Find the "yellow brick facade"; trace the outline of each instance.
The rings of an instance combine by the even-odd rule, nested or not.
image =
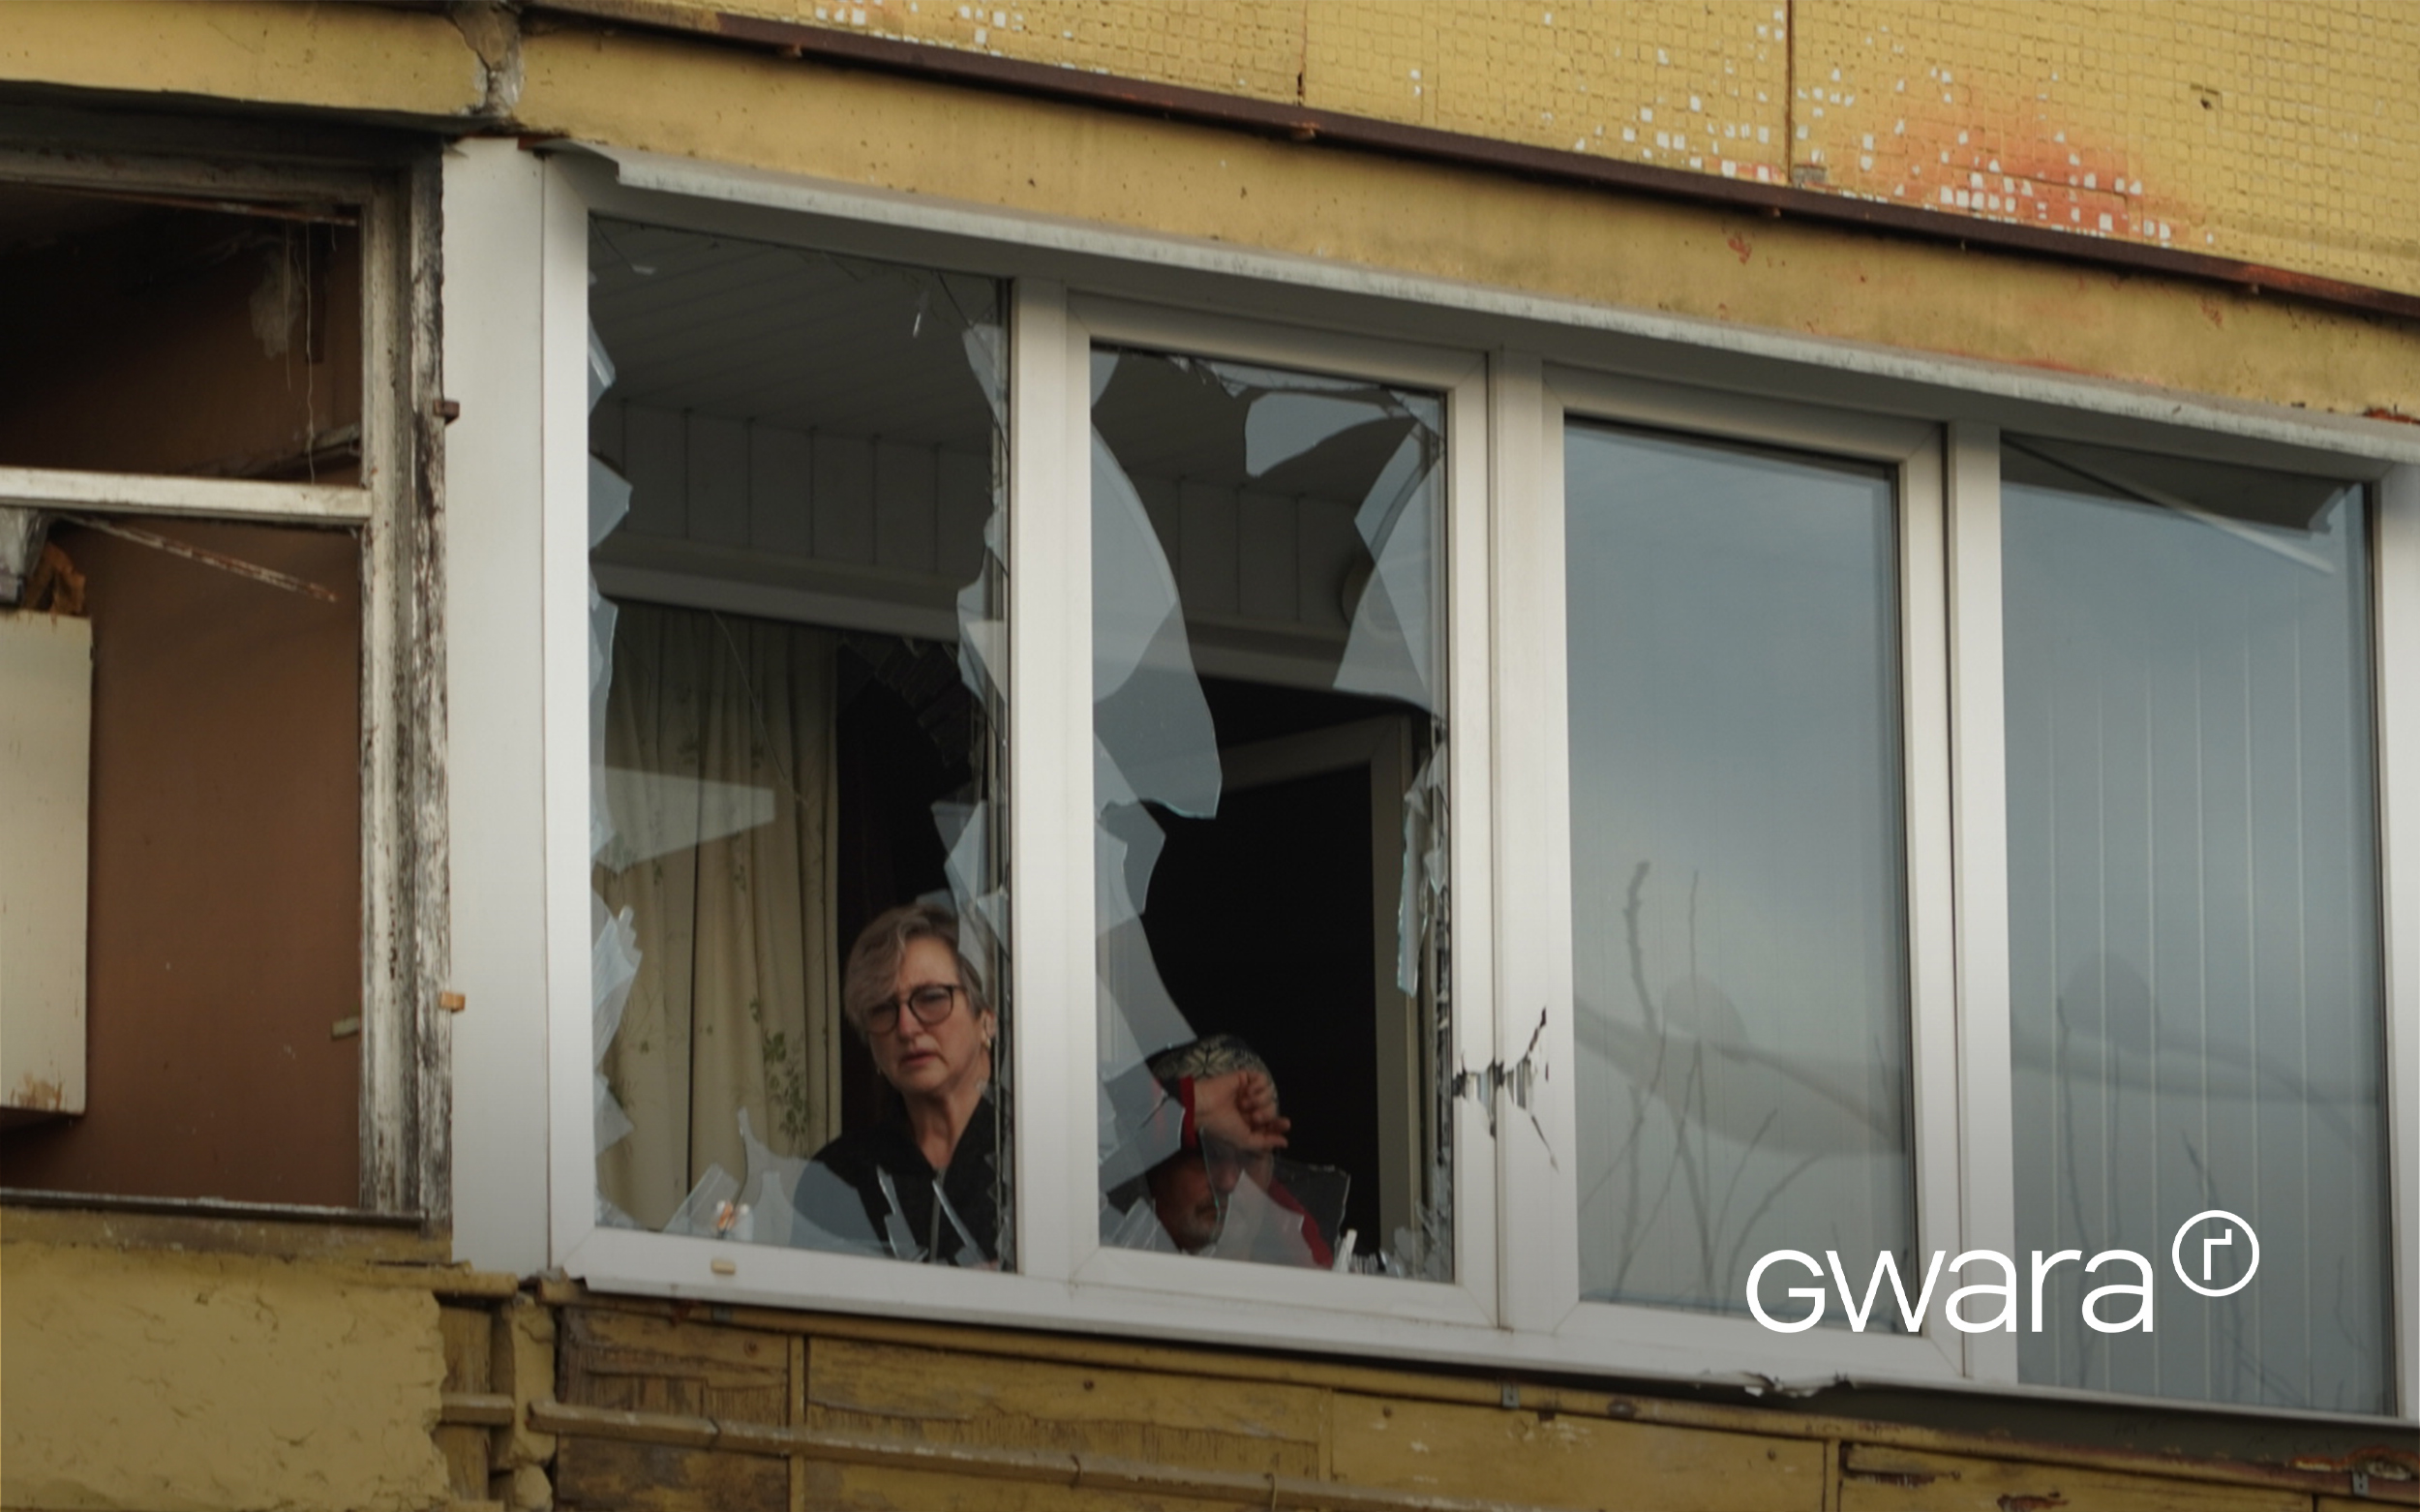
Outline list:
[[[1621,0],[1491,0],[1473,5],[1403,0],[1044,0],[1017,7],[924,0],[679,0],[697,9],[757,15],[1546,147],[2163,245],[2408,292],[2420,291],[2420,9],[2403,0],[1788,0],[1647,5]]]

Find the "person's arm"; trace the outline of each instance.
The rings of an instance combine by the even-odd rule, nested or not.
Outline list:
[[[1281,1114],[1273,1083],[1263,1072],[1240,1071],[1205,1078],[1180,1077],[1175,1091],[1184,1110],[1182,1148],[1198,1149],[1205,1134],[1236,1149],[1254,1153],[1273,1152],[1286,1146],[1290,1120]]]

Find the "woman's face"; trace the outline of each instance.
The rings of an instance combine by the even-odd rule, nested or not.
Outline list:
[[[953,949],[939,938],[922,937],[908,941],[892,984],[892,1001],[898,1004],[923,987],[938,985],[962,989],[952,993],[949,1013],[935,1024],[922,1023],[913,1011],[902,1007],[889,1029],[868,1034],[869,1048],[883,1076],[907,1099],[943,1098],[969,1086],[979,1086],[988,1077],[991,1019],[987,1014],[979,1020],[963,983]]]

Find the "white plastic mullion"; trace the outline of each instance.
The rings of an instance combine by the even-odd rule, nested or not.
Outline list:
[[[1017,1112],[1013,1198],[1019,1272],[1061,1282],[1072,1276],[1085,1242],[1094,1239],[1092,1109],[1093,884],[1090,834],[1090,541],[1081,336],[1069,319],[1064,287],[1029,279],[1014,285],[1010,350],[1008,533],[1010,867],[1013,937],[1011,1024],[1015,1046],[1013,1103]]]
[[[540,356],[542,447],[540,576],[544,765],[545,934],[549,1040],[551,1231],[556,1263],[562,1264],[596,1228],[592,1025],[589,737],[588,207],[560,172],[548,172],[544,189]]]
[[[1999,433],[1994,426],[1961,423],[1949,429],[1947,484],[1950,681],[1956,921],[1956,1037],[1958,1064],[1960,1245],[2016,1257],[2009,965],[2009,909],[2000,534]],[[1967,1375],[1981,1381],[2013,1384],[2018,1378],[2018,1337],[2012,1332],[1966,1335]]]
[[[1576,1069],[1573,1008],[1561,412],[1534,355],[1498,352],[1492,364],[1490,383],[1496,620],[1496,813],[1497,1057],[1513,1069],[1536,1038],[1536,1058],[1526,1110],[1505,1094],[1497,1099],[1497,1134],[1503,1191],[1497,1251],[1499,1310],[1505,1326],[1544,1334],[1556,1331],[1578,1304]],[[1468,1105],[1463,1115],[1484,1128],[1484,1110]]]
[[[1453,1049],[1462,1066],[1478,1067],[1506,1052],[1505,998],[1496,989],[1502,946],[1495,901],[1499,874],[1494,838],[1500,801],[1493,631],[1500,599],[1491,579],[1495,519],[1505,496],[1495,465],[1504,439],[1497,433],[1490,368],[1476,364],[1448,390],[1445,517],[1443,522],[1445,594],[1444,678],[1448,768],[1449,915],[1453,922],[1450,972]],[[1503,1320],[1500,1287],[1505,1276],[1500,1167],[1479,1108],[1464,1101],[1456,1105],[1450,1150],[1457,1283],[1469,1297]]]
[[[2376,660],[2382,905],[2386,1004],[2385,1042],[2390,1137],[2390,1200],[2398,1414],[2420,1419],[2420,464],[2393,469],[2376,489]]]

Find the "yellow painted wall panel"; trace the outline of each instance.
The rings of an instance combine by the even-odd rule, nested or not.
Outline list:
[[[589,140],[1579,300],[2145,382],[2164,387],[2343,413],[2420,413],[2420,325],[2218,287],[1809,226],[1800,221],[1607,194],[1004,95],[970,110],[964,89],[668,40],[561,32],[528,40],[522,115],[533,127]]]
[[[2097,5],[1988,0],[1883,5],[1867,0],[1798,0],[1794,106],[1805,135],[1799,159],[1835,191],[2302,269],[2358,283],[2420,292],[2420,6],[2359,3],[2219,5],[2163,0]]]
[[[2067,1466],[2043,1466],[1854,1444],[1846,1446],[1839,1502],[1840,1512],[2008,1512],[2012,1509],[2070,1508],[2081,1512],[2305,1512],[2312,1499],[2305,1491],[2180,1480]]]
[[[362,5],[301,6],[226,1],[131,0],[102,7],[52,0],[19,0],[9,5],[0,31],[0,79],[103,90],[211,97],[243,102],[445,116],[477,111],[488,97],[490,73],[458,28],[439,12]]]
[[[226,1512],[265,1507],[322,1507],[399,1512],[440,1505],[447,1497],[447,1468],[432,1437],[445,1371],[437,1302],[430,1293],[364,1274],[365,1267],[245,1256],[9,1242],[0,1248],[0,1501],[12,1508]]]
[[[1326,0],[1307,6],[1303,102],[1311,106],[1498,139],[1769,182],[1785,179],[1786,34],[1782,7],[1745,0],[1720,5],[1645,6],[1591,0],[1439,6],[1421,0]]]
[[[1620,1422],[1593,1418],[1338,1393],[1333,1402],[1332,1472],[1336,1479],[1436,1496],[1487,1498],[1550,1507],[1622,1507],[1630,1512],[1814,1512],[1825,1504],[1825,1446],[1817,1441]]]
[[[664,0],[672,8],[735,11],[1712,174],[1797,183],[1827,192],[2194,251],[2420,293],[2420,6],[2393,0],[1761,0],[1647,6],[1628,0],[1044,0],[1020,7],[913,0]]]
[[[878,1433],[913,1422],[919,1438],[941,1443],[1038,1446],[1194,1467],[1312,1477],[1318,1475],[1322,1392],[1252,1381],[1209,1380],[1178,1375],[959,1355],[939,1351],[822,1337],[810,1346],[807,1390],[810,1427],[843,1433]]]

